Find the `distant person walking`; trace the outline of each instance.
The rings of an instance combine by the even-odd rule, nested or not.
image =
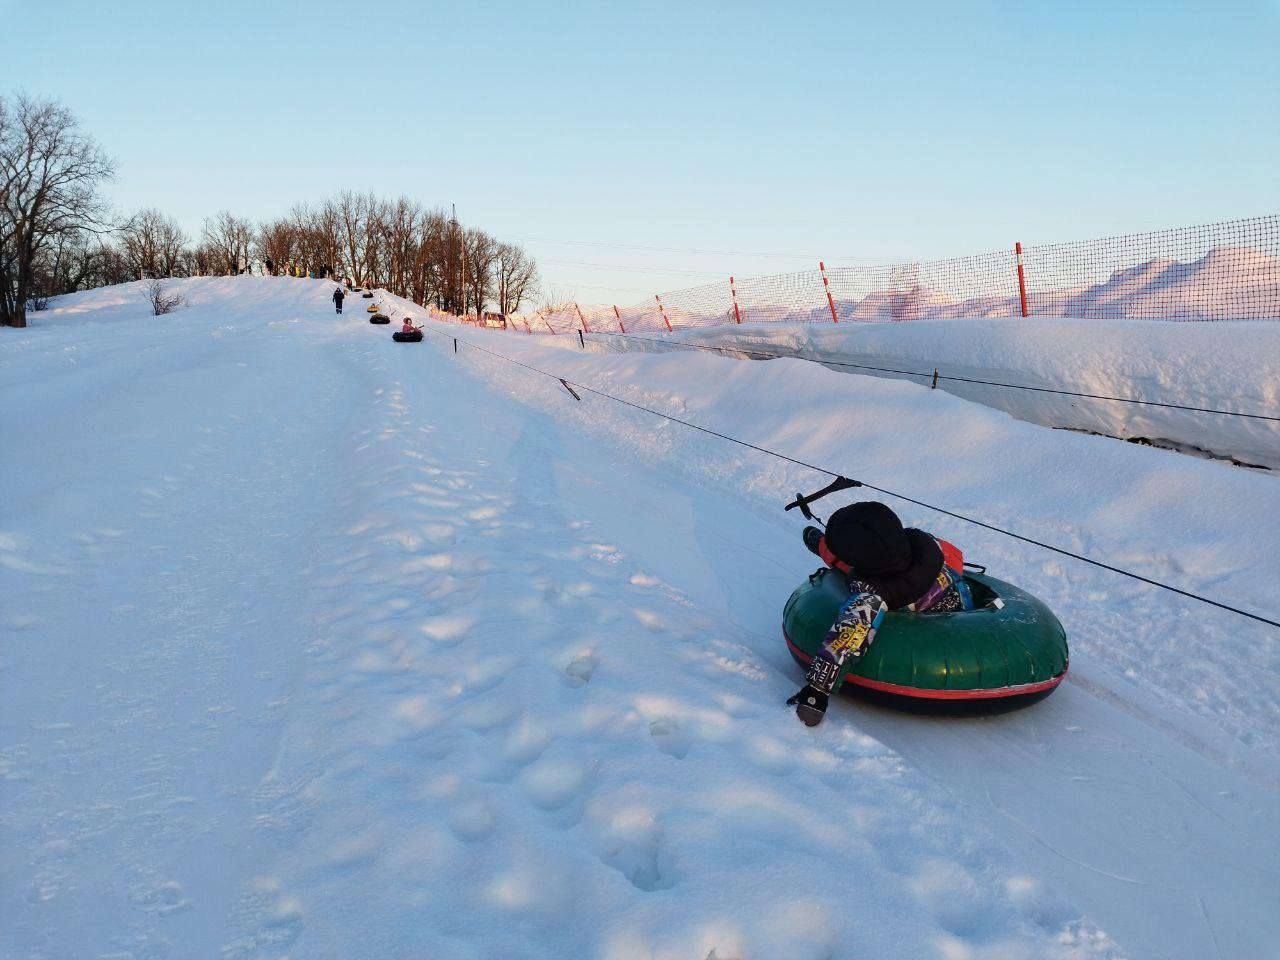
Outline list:
[[[336,309],[336,313],[341,315],[343,311],[343,302],[345,295],[344,290],[340,286],[335,288],[332,297]]]

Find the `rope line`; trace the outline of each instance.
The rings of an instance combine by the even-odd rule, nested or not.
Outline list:
[[[641,337],[625,334],[608,333],[604,335],[680,348],[728,353],[745,354],[757,359],[798,359],[827,366],[840,366],[917,377],[932,381],[934,377],[933,373],[872,366],[824,358],[802,353],[776,353],[750,348],[726,347]],[[939,373],[936,378],[940,382],[945,380],[1085,398],[1144,405],[1188,411],[1246,418],[1280,423],[1280,416],[1232,411],[1124,397],[1116,397],[1058,389],[1023,385],[946,375]]]
[[[1115,566],[914,498],[864,481],[860,484],[869,489],[1009,537],[1217,608],[1233,613],[1279,629],[1280,622]],[[442,331],[432,330],[435,334],[464,344],[476,350],[586,392],[681,425],[798,466],[835,478],[844,477],[840,472],[795,458],[712,429],[662,412],[558,375]]]

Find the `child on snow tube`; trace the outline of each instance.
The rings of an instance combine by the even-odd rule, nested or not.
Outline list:
[[[422,328],[413,325],[411,317],[406,317],[404,320],[401,332],[406,334],[416,332],[420,332]]]
[[[861,657],[870,646],[887,610],[907,609],[918,612],[943,612],[972,609],[972,601],[963,578],[963,555],[957,547],[916,528],[904,529],[897,515],[885,504],[871,501],[844,506],[833,513],[824,532],[813,526],[803,530],[804,544],[833,569],[843,574],[850,594],[809,667],[805,687],[787,701],[806,725],[813,726],[822,721],[830,696],[838,690],[846,673],[845,662]]]

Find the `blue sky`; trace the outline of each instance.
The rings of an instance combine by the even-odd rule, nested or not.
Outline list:
[[[202,219],[224,208],[259,220],[347,187],[457,206],[461,220],[526,243],[557,290],[591,301],[628,303],[731,273],[744,276],[808,268],[816,256],[838,263],[963,255],[1023,242],[1068,240],[1280,211],[1280,0],[1179,3],[1110,2],[580,3],[286,3],[81,2],[0,0],[0,33],[5,33],[0,89],[56,97],[71,107],[120,163],[110,197],[124,211],[156,205],[197,233]],[[681,253],[642,246],[738,253]]]

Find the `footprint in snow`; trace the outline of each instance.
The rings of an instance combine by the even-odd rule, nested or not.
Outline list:
[[[991,919],[996,912],[988,894],[975,880],[972,874],[958,862],[945,860],[932,860],[925,863],[909,881],[909,886],[916,898],[930,913],[939,926],[954,936],[964,939],[973,939]]]
[[[598,855],[602,862],[618,871],[637,889],[646,892],[668,889],[675,884],[675,872],[662,842],[661,831],[651,817],[614,824],[597,845]]]
[[[649,732],[659,750],[668,755],[678,759],[683,759],[687,754],[689,747],[689,740],[680,721],[673,717],[659,717],[649,721]]]
[[[587,653],[579,656],[570,662],[564,670],[564,676],[567,683],[572,687],[578,687],[586,684],[593,678],[596,667],[596,661],[593,654]]]

